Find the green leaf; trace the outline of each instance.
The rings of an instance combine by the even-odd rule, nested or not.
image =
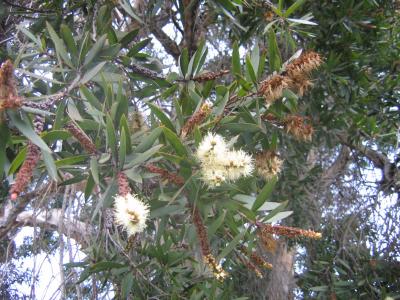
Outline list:
[[[51,150],[45,143],[36,133],[31,126],[27,119],[26,115],[22,114],[19,114],[16,112],[8,109],[7,113],[10,118],[12,121],[13,125],[17,127],[21,132],[24,136],[26,136],[29,140],[40,148],[44,151],[49,153],[53,152]]]
[[[193,76],[194,76],[201,70],[202,64],[202,58],[207,51],[207,49],[205,46],[205,42],[203,39],[200,43],[198,48],[195,53],[191,59],[192,71]]]
[[[232,240],[221,252],[218,256],[217,261],[218,261],[226,257],[237,245],[243,238],[247,231],[246,229],[236,235]]]
[[[80,88],[81,97],[82,95],[91,105],[97,109],[97,110],[102,111],[102,105],[98,99],[96,97],[86,86],[82,85]]]
[[[51,154],[51,153],[46,152],[42,152],[42,156],[46,166],[47,171],[50,177],[53,181],[57,181],[58,179],[57,169],[53,158]]]
[[[127,47],[135,38],[138,34],[140,30],[140,28],[136,28],[129,32],[122,38],[120,39],[119,43],[120,43],[122,48]]]
[[[74,39],[71,31],[67,25],[63,24],[62,23],[60,27],[61,31],[61,34],[66,45],[69,51],[73,57],[78,58],[78,49]]]
[[[118,164],[119,162],[119,167],[122,169],[124,165],[127,151],[127,144],[125,130],[123,127],[120,132],[120,138],[119,151],[119,155],[118,160],[119,158]]]
[[[325,285],[323,286],[317,286],[309,288],[311,291],[320,292],[327,292],[329,289],[329,287]]]
[[[226,92],[224,96],[214,105],[213,114],[216,116],[221,116],[224,111],[225,107],[229,100],[229,96],[230,96],[229,92]]]
[[[3,173],[6,169],[4,167],[7,161],[7,157],[6,152],[7,144],[10,138],[10,134],[8,128],[4,122],[0,121],[0,183],[3,178]]]
[[[279,0],[278,4],[278,8],[281,12],[283,8],[283,4],[284,0]]]
[[[86,55],[84,61],[83,66],[85,66],[89,65],[102,49],[104,45],[107,38],[107,35],[105,34],[101,36],[91,48]]]
[[[51,130],[53,131],[46,132],[43,134],[42,135],[42,139],[47,142],[53,142],[59,140],[65,140],[71,137],[71,134],[68,132],[64,130]]]
[[[25,159],[27,151],[27,147],[25,146],[19,151],[17,155],[12,162],[9,169],[8,174],[9,175],[14,174],[22,164]]]
[[[55,164],[57,167],[74,165],[82,162],[86,160],[88,156],[89,155],[74,155],[76,156],[71,156],[66,158],[60,159],[55,162]]]
[[[232,131],[239,132],[257,132],[261,130],[259,126],[257,124],[247,123],[226,123],[228,124],[223,124],[222,127],[228,129]]]
[[[113,124],[113,122],[109,114],[107,114],[106,120],[107,138],[107,144],[114,156],[116,153],[115,154],[116,149],[116,136],[115,128]]]
[[[268,199],[272,193],[276,184],[277,180],[277,178],[276,176],[271,179],[271,180],[267,182],[257,197],[252,207],[253,212],[254,211],[257,211]]]
[[[152,40],[150,37],[139,42],[132,46],[127,54],[128,57],[132,57],[136,56],[138,52],[148,45],[151,40]]]
[[[53,28],[50,23],[46,22],[47,29],[54,44],[55,45],[56,53],[60,55],[63,60],[69,67],[74,68],[74,66],[72,62],[67,53],[64,42],[62,41]]]
[[[239,49],[237,41],[235,41],[233,45],[232,60],[232,70],[235,75],[240,76],[241,74],[241,67],[240,60]]]
[[[264,220],[267,222],[272,223],[277,222],[293,214],[293,211],[286,211],[282,212],[279,212],[272,217],[269,217]]]
[[[292,14],[303,5],[306,1],[307,0],[298,0],[290,6],[286,11],[284,14],[284,17],[288,17]]]
[[[136,153],[135,152],[134,157],[125,168],[131,168],[135,166],[140,164],[149,159],[157,153],[163,146],[164,145],[157,145],[153,147],[142,153]]]
[[[91,267],[90,265],[90,273],[96,273],[107,270],[118,268],[122,268],[126,266],[125,264],[116,263],[116,262],[107,261],[103,261],[92,265]]]
[[[66,101],[63,101],[59,102],[57,107],[56,114],[53,127],[54,130],[57,130],[61,128],[63,123],[64,114],[66,105]]]
[[[250,59],[252,67],[254,72],[257,71],[257,74],[254,75],[257,75],[258,73],[259,66],[260,60],[260,52],[259,48],[258,43],[256,43],[252,52],[251,51]]]
[[[132,273],[128,273],[123,277],[122,281],[121,292],[121,299],[127,299],[131,291],[133,285],[133,281],[134,279]]]
[[[182,76],[186,78],[187,72],[188,71],[189,59],[188,49],[186,48],[184,48],[179,58],[179,65],[180,71],[182,75]]]
[[[120,122],[120,127],[121,137],[122,135],[122,131],[123,129],[125,134],[126,148],[126,154],[130,154],[132,151],[132,147],[130,133],[128,121],[124,113],[121,117]]]
[[[280,53],[277,42],[275,33],[273,30],[269,30],[271,31],[268,31],[268,45],[269,59],[269,63],[271,71],[279,71],[281,67],[281,58]]]
[[[172,131],[176,133],[176,131],[175,127],[168,116],[163,112],[161,108],[151,103],[148,103],[149,106],[151,110],[157,117],[161,122],[161,123]]]
[[[188,155],[187,151],[185,147],[182,143],[180,139],[174,132],[169,129],[165,127],[164,126],[163,131],[164,135],[173,147],[178,155],[186,157]]]
[[[256,83],[257,81],[256,75],[253,67],[251,61],[250,57],[247,54],[246,56],[246,68],[247,72],[250,77],[251,81],[253,81],[253,83]]]
[[[274,209],[266,216],[265,215],[264,221],[266,221],[272,218],[277,214],[283,210],[286,206],[288,202],[289,201],[285,201],[281,202],[279,206]]]
[[[98,162],[96,157],[91,157],[90,164],[90,168],[91,174],[95,183],[99,185],[100,179],[98,167]]]
[[[95,186],[95,183],[92,175],[90,175],[87,180],[85,190],[84,192],[85,200],[88,200],[91,195],[93,190]]]
[[[182,211],[182,207],[177,205],[165,205],[165,206],[152,210],[150,214],[150,219],[157,218],[175,213],[181,213]]]
[[[134,150],[135,152],[140,153],[145,151],[149,149],[154,143],[158,138],[163,131],[163,129],[162,127],[158,127],[154,129],[153,129],[150,134],[146,136]]]
[[[101,70],[107,62],[101,62],[98,64],[83,75],[83,76],[80,80],[80,84],[83,85],[89,81],[101,71]]]
[[[226,211],[224,211],[209,227],[208,225],[208,236],[212,237],[216,233],[218,229],[223,223],[226,215]]]

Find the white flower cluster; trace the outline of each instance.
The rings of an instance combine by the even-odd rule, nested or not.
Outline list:
[[[208,133],[201,142],[196,153],[197,158],[200,159],[203,179],[209,186],[219,186],[226,181],[233,181],[243,176],[247,176],[251,174],[254,168],[253,160],[251,156],[242,150],[230,150],[223,137],[217,134]]]
[[[115,199],[114,206],[114,214],[116,223],[124,227],[126,230],[129,236],[138,233],[142,232],[146,227],[146,221],[149,215],[149,206],[138,199],[136,195],[128,194],[125,196],[118,195]]]

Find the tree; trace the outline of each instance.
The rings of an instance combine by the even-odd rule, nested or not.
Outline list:
[[[399,30],[395,4],[390,1],[337,1],[280,1],[276,3],[253,1],[67,1],[7,2],[2,11],[0,90],[0,164],[3,168],[1,192],[0,237],[8,249],[19,229],[25,226],[35,227],[34,249],[46,249],[45,245],[55,243],[62,270],[61,298],[86,298],[107,294],[126,299],[158,298],[225,299],[247,296],[251,299],[324,298],[396,296],[399,292],[398,204],[399,181],[398,150],[398,120],[399,98],[398,84]],[[87,257],[81,261],[71,259],[72,238]],[[381,178],[370,180],[372,170],[381,170]],[[12,275],[5,282],[9,287],[20,277]],[[12,252],[1,262],[6,266]],[[267,285],[258,277],[268,277]]]

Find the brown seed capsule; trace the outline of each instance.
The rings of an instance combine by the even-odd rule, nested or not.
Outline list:
[[[293,115],[289,115],[285,117],[283,121],[286,132],[292,135],[297,139],[301,141],[311,141],[314,130],[312,126],[312,125],[306,123],[306,118],[305,118],[301,116]]]
[[[311,51],[302,54],[296,59],[289,63],[286,68],[286,72],[291,79],[301,78],[308,75],[311,71],[317,68],[321,65],[323,61],[321,57],[318,53]]]
[[[192,79],[195,81],[200,82],[201,82],[213,80],[215,79],[223,76],[230,73],[230,71],[228,70],[221,70],[223,71],[215,72],[210,72],[204,73],[199,75]]]
[[[260,224],[261,234],[275,234],[281,236],[285,236],[289,238],[304,237],[314,239],[319,239],[322,237],[321,233],[310,230],[306,230],[298,228],[285,226],[278,225],[262,224],[261,226]]]
[[[78,141],[82,146],[85,150],[91,154],[96,154],[97,150],[95,145],[92,141],[86,134],[83,130],[73,123],[71,122],[67,124],[66,123],[65,127]]]
[[[185,124],[181,131],[181,137],[184,138],[190,133],[192,132],[195,126],[201,124],[204,120],[210,113],[211,111],[211,107],[206,103],[204,103],[198,111],[194,114],[190,118]]]
[[[202,220],[199,210],[195,206],[192,210],[192,217],[193,223],[196,229],[197,236],[200,244],[200,248],[202,256],[204,261],[212,271],[217,280],[222,281],[226,278],[228,274],[227,274],[217,262],[215,258],[211,253],[210,246],[208,240],[207,230]]]
[[[282,94],[284,89],[289,87],[290,81],[288,77],[280,75],[273,75],[260,83],[259,90],[259,94],[263,95],[263,96],[268,104],[271,104],[276,100],[282,97]]]
[[[131,193],[131,189],[129,186],[129,182],[127,177],[125,173],[121,172],[119,172],[117,176],[117,180],[118,184],[119,195],[124,196],[125,196],[130,193]]]
[[[265,178],[263,179],[269,180],[273,177],[277,175],[281,170],[281,167],[283,162],[276,153],[275,151],[268,150],[264,150],[264,151],[257,154],[256,157],[255,162],[257,173],[263,177]]]
[[[17,174],[15,182],[12,186],[10,190],[10,195],[12,200],[16,200],[19,194],[25,191],[26,187],[28,186],[31,181],[32,176],[35,168],[40,158],[40,148],[31,142],[28,142],[27,151],[26,157],[22,165]]]
[[[185,181],[184,182],[184,178],[176,174],[171,173],[168,171],[164,169],[157,167],[152,164],[149,164],[145,166],[146,168],[149,172],[161,175],[162,178],[179,186],[183,185]]]

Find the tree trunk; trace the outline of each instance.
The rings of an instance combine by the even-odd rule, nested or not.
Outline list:
[[[281,239],[277,241],[276,249],[273,253],[269,253],[270,256],[269,261],[273,264],[273,268],[270,272],[268,278],[268,284],[266,288],[266,299],[271,300],[280,300],[293,299],[293,292],[295,285],[294,272],[293,268],[294,264],[295,252],[295,248],[289,249],[288,245],[286,240]]]

